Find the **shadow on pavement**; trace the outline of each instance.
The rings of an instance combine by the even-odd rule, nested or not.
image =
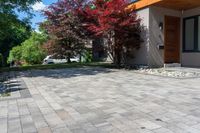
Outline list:
[[[60,79],[61,78],[70,78],[74,77],[92,75],[96,75],[102,73],[108,73],[115,72],[115,71],[110,69],[104,68],[97,68],[99,67],[94,68],[87,67],[85,68],[73,68],[61,69],[57,69],[41,70],[32,70],[24,72],[21,72],[20,75],[26,77],[44,77]]]
[[[13,92],[16,91],[27,89],[27,88],[24,82],[18,78],[16,78],[20,75],[18,73],[14,72],[4,72],[6,73],[2,73],[0,77],[0,94]]]

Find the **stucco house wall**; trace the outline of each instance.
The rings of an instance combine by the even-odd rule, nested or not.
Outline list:
[[[134,51],[134,58],[129,59],[128,62],[132,65],[136,65],[134,64],[141,65],[148,65],[148,54],[149,38],[149,8],[144,8],[146,9],[140,10],[137,12],[138,16],[138,17],[142,19],[142,21],[141,25],[144,26],[144,30],[142,31],[141,35],[143,42],[141,45],[140,49]]]
[[[129,60],[130,64],[147,65],[151,67],[163,67],[164,65],[164,49],[160,49],[159,50],[158,45],[163,45],[164,47],[164,19],[166,15],[171,16],[179,17],[181,18],[180,45],[180,62],[183,67],[200,67],[200,53],[196,52],[183,52],[182,47],[183,41],[183,18],[198,15],[200,15],[200,8],[184,11],[179,11],[171,9],[160,7],[154,6],[150,6],[150,7],[142,9],[137,11],[138,16],[142,19],[142,24],[145,28],[141,35],[144,41],[141,45],[140,49],[134,52],[135,54],[134,59]],[[163,22],[163,29],[160,29],[159,24]]]
[[[160,49],[159,50],[158,45],[164,46],[164,21],[165,15],[179,17],[181,17],[182,13],[179,11],[174,10],[165,8],[158,7],[152,6],[148,9],[150,9],[149,14],[150,12],[149,21],[149,42],[149,57],[148,55],[149,66],[154,67],[163,67],[164,65],[164,49]],[[163,29],[160,29],[159,25],[160,25],[161,22],[163,25]]]
[[[144,30],[141,35],[142,38],[144,42],[141,44],[141,48],[139,50],[135,51],[134,50],[135,55],[134,58],[129,60],[130,63],[133,64],[143,65],[147,65],[151,67],[163,67],[164,65],[164,50],[158,48],[158,45],[164,45],[164,30],[160,30],[159,25],[159,24],[161,21],[164,25],[164,17],[165,15],[181,17],[181,13],[182,12],[169,9],[151,6],[152,7],[142,9],[142,10],[137,11],[138,16],[142,19],[142,24],[140,25],[144,26]]]

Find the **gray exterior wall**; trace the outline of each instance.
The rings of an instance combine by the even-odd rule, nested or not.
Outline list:
[[[200,15],[200,8],[189,10],[183,12],[165,8],[157,7],[152,6],[152,7],[149,8],[150,12],[149,11],[150,15],[149,20],[150,20],[149,27],[149,51],[149,57],[148,62],[149,60],[149,65],[153,67],[157,66],[163,66],[164,64],[164,50],[159,50],[157,47],[158,44],[164,45],[164,32],[159,29],[159,24],[161,21],[164,25],[164,17],[165,15],[174,16],[182,18],[181,20],[186,17],[192,17],[190,16]],[[186,67],[200,67],[200,53],[196,52],[182,52],[183,50],[182,51],[183,41],[182,43],[183,37],[183,30],[182,32],[183,26],[181,21],[181,36],[180,34],[181,45],[180,43],[181,48],[180,50],[181,56],[180,58],[181,66]]]
[[[189,52],[191,53],[187,52],[183,52],[182,55],[181,62],[182,66],[189,67],[200,67],[200,53],[198,52],[194,53],[196,52]],[[183,12],[183,16],[182,16],[183,18],[197,15],[200,15],[200,8],[195,8],[197,9],[188,10]]]
[[[133,52],[135,53],[134,59],[129,60],[130,63],[132,64],[147,65],[151,67],[160,67],[164,66],[164,60],[163,62],[164,54],[164,50],[160,50],[158,49],[158,45],[164,45],[164,34],[163,30],[160,30],[159,25],[160,22],[164,23],[164,17],[165,15],[174,16],[181,16],[181,12],[164,8],[154,7],[153,6],[151,7],[140,10],[137,12],[138,16],[142,19],[142,25],[145,27],[143,32],[142,33],[142,37],[144,42],[141,44],[141,48],[138,50]]]
[[[144,42],[142,43],[140,48],[139,50],[135,50],[134,53],[134,58],[129,59],[128,62],[132,65],[148,65],[148,54],[149,38],[148,34],[149,32],[149,8],[146,8],[137,12],[138,16],[142,19],[142,21],[141,25],[144,26],[144,30],[142,31],[142,35],[141,35]]]
[[[163,26],[163,30],[160,29],[159,24],[162,23],[164,27],[164,17],[167,15],[170,16],[174,16],[182,18],[181,20],[182,22],[183,18],[197,15],[200,15],[200,8],[184,11],[184,12],[161,7],[151,6],[151,7],[140,10],[137,12],[138,16],[142,19],[142,25],[145,26],[145,30],[142,33],[142,35],[144,42],[139,50],[135,51],[135,58],[130,60],[131,64],[134,64],[147,65],[151,67],[163,67],[164,65],[164,50],[158,48],[158,45],[163,45],[164,47],[164,28]],[[183,33],[182,31],[183,27],[181,21],[181,25],[180,46],[181,46],[180,53],[181,57],[180,61],[182,66],[187,67],[187,66],[192,67],[200,67],[200,53],[196,53],[192,52],[188,53],[182,52],[182,37]]]
[[[150,9],[149,26],[149,39],[150,37],[149,46],[149,56],[148,60],[149,62],[149,66],[154,67],[163,67],[164,65],[164,49],[160,49],[159,50],[158,45],[164,46],[164,28],[162,29],[160,29],[159,24],[162,22],[164,27],[164,22],[164,19],[165,15],[170,16],[182,17],[181,16],[182,13],[179,11],[168,9],[167,8],[155,7],[153,6],[149,8]]]

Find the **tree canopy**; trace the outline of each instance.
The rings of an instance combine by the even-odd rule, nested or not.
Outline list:
[[[125,10],[130,2],[129,0],[94,0],[90,1],[86,0],[61,0],[56,3],[50,6],[44,13],[46,15],[47,19],[43,26],[45,27],[49,35],[53,36],[54,40],[48,42],[47,46],[49,50],[52,49],[57,49],[57,51],[61,51],[65,49],[64,51],[74,51],[78,48],[83,49],[84,39],[89,38],[95,39],[96,38],[107,38],[108,42],[107,50],[109,50],[116,64],[125,63],[126,58],[131,52],[131,50],[139,48],[141,40],[140,35],[141,28],[140,21],[141,21],[135,12],[128,12]],[[54,46],[57,42],[60,46]]]
[[[37,2],[42,1],[40,0],[1,0],[0,3],[0,13],[11,14],[15,14],[15,13],[14,9],[15,10],[27,12],[29,12],[30,8],[30,5],[32,5]]]
[[[16,24],[10,24],[8,30],[7,28],[5,32],[6,32],[9,34],[3,34],[4,33],[3,31],[2,35],[0,38],[0,54],[1,52],[4,58],[4,66],[7,63],[5,62],[7,59],[6,60],[7,56],[8,58],[9,52],[12,48],[13,47],[19,45],[24,41],[29,38],[29,37],[31,34],[31,30],[30,26],[27,25],[21,22],[17,23],[19,24],[15,23]]]
[[[12,48],[9,55],[8,62],[10,62],[14,61],[19,63],[32,64],[37,64],[42,63],[42,61],[46,55],[44,50],[42,48],[43,43],[47,40],[47,36],[46,34],[33,32],[30,38],[25,41],[20,45]]]
[[[28,16],[31,16],[30,9],[31,9],[30,6],[36,2],[41,1],[39,0],[0,0],[0,52],[3,56],[5,65],[7,56],[8,58],[9,51],[10,51],[12,47],[19,45],[31,35],[31,29],[30,25],[28,21],[28,18],[23,18],[25,19],[21,20],[18,18],[17,12],[23,12],[29,14]]]
[[[59,0],[58,2],[51,5],[43,12],[46,17],[46,21],[42,23],[40,28],[42,28],[44,34],[40,34],[32,33],[30,38],[31,29],[29,25],[24,21],[18,20],[15,13],[14,14],[14,9],[18,9],[19,11],[23,11],[28,12],[28,5],[31,4],[39,0],[13,0],[8,1],[4,1],[4,5],[0,4],[0,10],[4,17],[7,18],[6,21],[0,20],[0,25],[2,22],[2,27],[0,30],[0,48],[2,48],[1,52],[5,58],[8,54],[8,51],[13,47],[21,44],[22,55],[21,55],[20,60],[23,60],[30,64],[38,63],[43,55],[44,51],[38,50],[41,48],[45,48],[48,54],[57,54],[67,58],[70,63],[70,57],[75,54],[79,54],[86,49],[90,44],[90,39],[106,38],[107,42],[105,46],[111,54],[113,58],[114,63],[118,65],[125,64],[128,56],[133,53],[134,50],[140,47],[141,40],[140,35],[142,28],[141,23],[140,25],[141,20],[134,11],[132,12],[128,12],[125,10],[130,2],[129,0],[94,0],[90,1],[86,0]],[[14,57],[14,53],[12,56],[12,52],[16,53],[20,53],[18,47],[14,47],[10,55],[9,61],[11,58],[15,58],[19,61],[18,56]],[[45,35],[48,34],[48,41],[46,36],[43,38],[41,35]]]
[[[80,19],[85,28],[90,32],[92,32],[94,36],[99,37],[103,37],[108,39],[108,49],[111,53],[114,58],[114,62],[119,65],[121,63],[126,63],[126,58],[129,53],[133,52],[132,49],[139,48],[141,41],[140,34],[142,27],[140,24],[141,19],[140,19],[134,11],[132,12],[127,12],[125,9],[131,1],[127,0],[93,0],[87,5],[83,8],[79,8],[78,13]],[[122,60],[123,57],[123,62]]]
[[[69,57],[75,53],[80,53],[84,48],[84,46],[87,42],[86,36],[84,30],[82,26],[82,24],[75,11],[79,8],[83,6],[87,0],[70,0],[72,1],[65,0],[61,0],[56,3],[50,6],[49,6],[48,10],[44,11],[44,15],[46,16],[47,20],[46,22],[41,25],[46,29],[48,33],[54,40],[50,40],[46,45],[46,48],[51,51],[57,53],[63,54],[67,57],[69,62],[70,62]],[[56,44],[57,46],[54,45]]]

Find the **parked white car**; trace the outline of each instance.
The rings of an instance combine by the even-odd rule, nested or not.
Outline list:
[[[78,57],[77,57],[70,58],[70,61],[73,62],[79,62],[80,60],[80,58]]]
[[[53,57],[55,56],[51,55],[49,55],[43,60],[43,64],[62,64],[67,63],[67,59],[57,59]],[[74,62],[79,62],[79,58],[78,57],[74,57],[69,59],[71,60],[69,61]]]

